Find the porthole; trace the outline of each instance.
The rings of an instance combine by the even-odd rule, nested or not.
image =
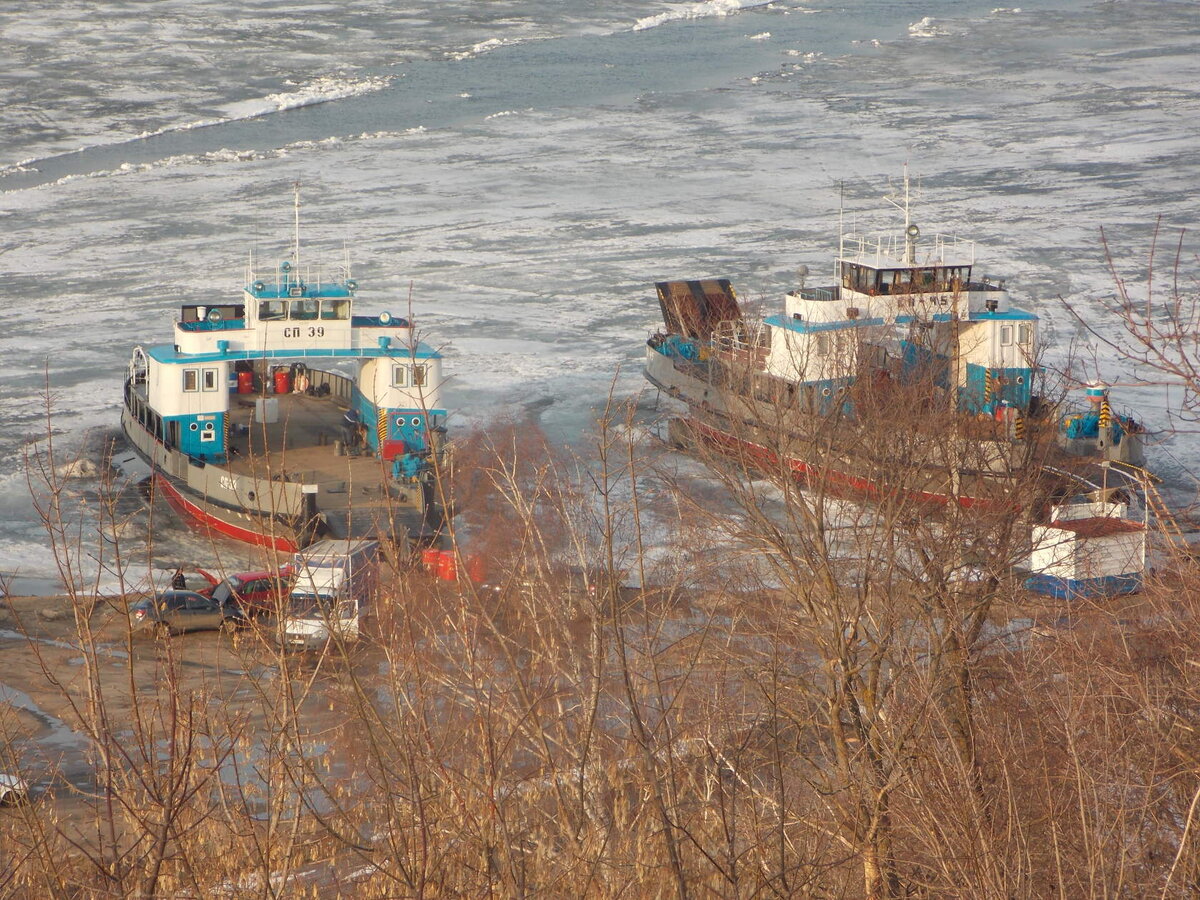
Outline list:
[[[414,427],[419,427],[421,424],[421,418],[414,416],[411,420],[410,424]]]
[[[831,390],[827,387],[823,389],[822,390],[822,396],[826,397],[830,396],[831,392]]]
[[[194,422],[190,424],[190,430],[194,432],[198,430],[199,427],[197,423]]]
[[[210,432],[214,430],[214,424],[210,422],[205,424],[204,429],[206,431],[210,431]]]
[[[395,423],[396,427],[400,428],[404,427],[406,423],[406,419],[402,416],[396,418]]]
[[[249,501],[253,501],[256,499],[256,495],[254,491],[250,491],[246,494]]]
[[[1023,385],[1025,382],[1024,376],[1017,376],[1016,381],[1017,385]]]

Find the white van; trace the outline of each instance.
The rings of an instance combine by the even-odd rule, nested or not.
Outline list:
[[[321,540],[297,553],[294,558],[295,582],[289,597],[288,613],[282,627],[282,640],[288,649],[321,649],[332,639],[353,640],[359,636],[362,620],[368,613],[378,587],[380,559],[380,543],[373,540],[336,540]]]

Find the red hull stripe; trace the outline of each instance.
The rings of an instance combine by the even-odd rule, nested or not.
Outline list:
[[[240,526],[222,519],[185,498],[164,476],[156,472],[154,476],[154,483],[175,510],[185,517],[231,538],[252,544],[287,552],[295,552],[302,548],[292,540]]]
[[[796,478],[809,483],[822,480],[832,486],[848,490],[873,500],[880,500],[895,493],[880,482],[832,469],[813,466],[797,458],[787,458],[786,464]],[[686,422],[708,443],[727,455],[743,459],[767,471],[777,468],[779,464],[778,454],[766,447],[734,436],[689,417]],[[908,491],[905,495],[918,502],[945,505],[951,502],[951,496],[923,491]],[[955,500],[963,508],[987,508],[993,501],[960,494]]]

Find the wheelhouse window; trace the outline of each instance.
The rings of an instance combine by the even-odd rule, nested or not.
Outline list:
[[[219,370],[215,368],[205,368],[203,371],[203,391],[214,391],[218,390],[218,378]]]
[[[314,298],[303,298],[305,299],[293,300],[290,304],[290,318],[293,320],[299,320],[306,321],[318,319],[320,301]]]
[[[259,321],[265,321],[283,319],[287,317],[286,301],[275,299],[273,300],[264,300],[259,302],[258,317]]]
[[[1000,330],[1000,342],[1002,346],[1010,346],[1013,342],[1013,330],[1011,325],[1003,325]]]
[[[878,272],[873,269],[853,263],[842,263],[842,286],[862,293],[866,293],[877,289]]]
[[[1018,327],[1018,343],[1026,347],[1030,346],[1032,342],[1032,329],[1030,325],[1022,323]]]
[[[348,299],[338,298],[331,299],[327,298],[321,301],[320,318],[323,320],[348,320],[350,317],[351,303]]]
[[[393,365],[393,372],[392,385],[396,387],[403,387],[407,386],[408,380],[408,365]]]
[[[412,385],[415,387],[422,387],[426,385],[427,373],[427,366],[422,364],[412,366]]]
[[[195,392],[199,390],[199,370],[195,369],[183,369],[183,390],[186,392]]]

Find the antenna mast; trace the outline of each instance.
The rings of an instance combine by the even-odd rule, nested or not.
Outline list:
[[[910,181],[907,161],[904,165],[903,182],[904,192],[902,205],[892,194],[885,195],[885,200],[904,213],[905,263],[911,265],[915,264],[915,257],[916,243],[919,238],[920,232],[919,228],[911,223],[910,210]]]
[[[299,269],[300,259],[300,181],[294,182],[294,238],[293,259],[295,264]]]
[[[844,255],[844,181],[839,179],[839,256]]]

